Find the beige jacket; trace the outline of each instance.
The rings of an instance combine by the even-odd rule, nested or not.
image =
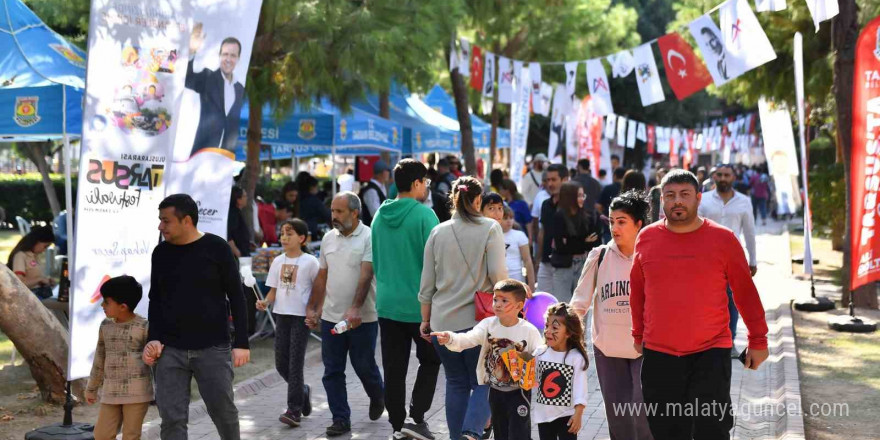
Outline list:
[[[442,223],[433,229],[426,244],[419,296],[420,304],[431,304],[431,328],[436,331],[456,331],[472,328],[477,324],[473,297],[476,291],[491,291],[494,284],[508,277],[505,259],[505,247],[502,229],[498,223],[491,219],[479,217],[477,223],[467,222],[456,213],[451,220]]]

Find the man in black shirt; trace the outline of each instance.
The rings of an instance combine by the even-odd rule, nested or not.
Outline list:
[[[557,208],[561,184],[569,180],[569,170],[562,164],[552,164],[547,169],[544,185],[551,197],[543,202],[541,210],[540,224],[541,228],[538,234],[538,241],[541,245],[540,255],[535,259],[539,261],[537,277],[537,289],[546,292],[553,292],[554,269],[550,263],[550,256],[552,248],[552,238],[555,234],[553,221]]]
[[[613,182],[603,188],[598,202],[596,206],[601,216],[605,216],[602,220],[603,236],[602,243],[608,243],[611,239],[610,229],[608,225],[607,219],[609,215],[609,208],[612,200],[620,194],[623,179],[626,173],[626,169],[619,167],[614,169],[612,179],[613,177]]]
[[[233,366],[240,367],[249,361],[246,309],[238,265],[227,242],[218,236],[201,232],[197,229],[198,207],[192,198],[184,193],[167,196],[159,206],[159,229],[164,239],[153,251],[149,298],[148,341],[143,354],[144,363],[155,367],[156,399],[161,419],[161,440],[185,440],[187,436],[188,410],[192,376],[196,379],[202,398],[222,440],[238,440],[240,436],[238,413],[233,400]],[[230,308],[235,328],[234,339],[230,344],[229,319]]]

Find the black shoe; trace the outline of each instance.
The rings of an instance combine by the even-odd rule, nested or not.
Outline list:
[[[423,421],[424,422],[418,423],[405,423],[401,430],[402,433],[412,438],[420,440],[434,440],[434,436],[430,431],[427,423]]]
[[[369,407],[369,416],[370,420],[374,421],[379,419],[385,410],[384,399],[380,397],[376,399],[371,399]]]
[[[351,427],[349,422],[334,421],[332,425],[326,429],[326,434],[331,437],[336,436],[342,435],[351,431]]]
[[[302,415],[305,416],[309,416],[312,411],[312,406],[310,397],[310,387],[308,384],[304,384],[304,391],[303,402]]]
[[[482,438],[483,440],[487,440],[491,438],[492,432],[492,427],[490,424],[490,426],[484,429],[484,432]]]
[[[301,420],[300,416],[293,414],[290,410],[279,416],[279,421],[291,427],[296,427],[300,426]]]

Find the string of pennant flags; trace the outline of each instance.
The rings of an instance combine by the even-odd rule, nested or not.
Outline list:
[[[466,38],[452,39],[449,64],[451,71],[458,70],[461,75],[469,79],[469,85],[490,100],[495,92],[495,73],[498,72],[498,103],[511,105],[515,96],[514,82],[527,66],[532,94],[532,111],[549,117],[550,102],[566,96],[574,101],[576,94],[576,77],[580,63],[586,64],[587,85],[597,114],[605,116],[613,113],[610,87],[603,59],[608,63],[614,78],[623,78],[635,72],[642,105],[646,107],[664,101],[665,97],[652,47],[655,42],[659,49],[669,85],[678,100],[682,100],[712,84],[721,86],[747,72],[776,58],[776,53],[747,0],[728,0],[688,24],[688,30],[696,42],[702,57],[698,56],[691,45],[677,32],[672,32],[633,48],[602,57],[585,60],[561,62],[525,62],[494,54],[470,43]],[[817,31],[820,23],[836,16],[839,10],[837,0],[805,0],[813,18]],[[541,79],[542,65],[559,65],[564,65],[566,79],[565,84],[555,89]],[[778,11],[786,9],[786,0],[755,0],[757,12]],[[719,11],[719,27],[710,14]]]

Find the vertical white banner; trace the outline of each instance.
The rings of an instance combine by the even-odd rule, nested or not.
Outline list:
[[[569,95],[569,99],[570,101],[574,100],[576,92],[576,77],[578,66],[578,62],[567,62],[564,64],[566,77],[566,81],[565,83],[566,89]]]
[[[635,60],[636,77],[642,105],[646,107],[665,100],[665,98],[660,80],[658,71],[650,43],[636,47],[633,51],[633,55]]]
[[[635,147],[637,127],[638,122],[633,120],[628,121],[627,129],[626,144],[626,148],[632,149]]]
[[[470,60],[471,50],[469,41],[465,38],[460,38],[460,51],[458,52],[459,58],[459,72],[463,77],[470,78]]]
[[[587,60],[586,65],[587,82],[589,91],[596,113],[603,116],[613,113],[613,107],[608,79],[600,58]]]
[[[554,90],[552,86],[546,82],[542,82],[540,87],[541,91],[540,94],[541,108],[541,112],[535,111],[544,116],[549,116],[550,114],[551,106]]]
[[[89,376],[99,328],[104,316],[101,306],[100,286],[110,278],[122,275],[132,275],[143,285],[145,294],[149,289],[151,254],[158,241],[158,205],[164,197],[169,146],[173,144],[176,130],[181,124],[179,105],[183,90],[190,24],[190,5],[185,1],[143,4],[110,0],[93,0],[91,4],[88,47],[87,87],[83,120],[83,133],[77,197],[76,228],[70,322],[71,342],[67,378],[71,380]],[[135,311],[146,317],[147,303],[144,299]]]
[[[616,139],[617,145],[622,147],[626,145],[626,140],[627,118],[623,116],[618,116],[617,125],[617,135]]]
[[[545,112],[542,96],[541,64],[533,62],[529,64],[529,76],[531,87],[531,98],[533,111],[537,114],[542,114]]]
[[[799,142],[801,149],[801,169],[805,171],[802,173],[804,213],[804,274],[813,274],[811,242],[811,213],[808,188],[808,158],[807,147],[805,139],[805,116],[803,62],[803,38],[801,32],[796,32],[794,39],[794,64],[796,92],[797,113],[799,128]]]
[[[482,89],[483,97],[493,99],[493,95],[495,91],[495,76],[496,58],[494,54],[490,52],[485,52],[484,59],[483,87]]]
[[[616,125],[617,117],[614,113],[607,115],[606,119],[604,135],[605,138],[613,141],[616,137]]]
[[[512,103],[514,91],[513,88],[513,76],[514,78],[513,66],[510,59],[499,55],[498,60],[498,69],[499,75],[498,84],[499,90],[498,101],[499,103],[508,104]]]
[[[529,104],[531,96],[531,85],[528,69],[520,68],[519,75],[515,78],[514,87],[514,98],[511,109],[511,162],[510,173],[513,180],[519,184],[523,174],[528,137],[530,113]]]
[[[240,116],[245,98],[245,83],[261,2],[250,0],[190,0],[193,5],[193,32],[190,38],[190,45],[194,50],[187,61],[186,87],[180,109],[183,123],[178,131],[174,147],[173,161],[168,178],[167,194],[188,193],[199,206],[198,230],[226,238],[231,191],[235,166],[234,153],[240,134]]]
[[[568,95],[567,91],[563,85],[557,85],[553,102],[553,107],[551,117],[548,152],[548,158],[553,163],[559,163],[562,161],[557,161],[556,157],[565,155],[566,136],[567,132],[566,127],[566,118],[570,109],[571,103],[568,99]]]

